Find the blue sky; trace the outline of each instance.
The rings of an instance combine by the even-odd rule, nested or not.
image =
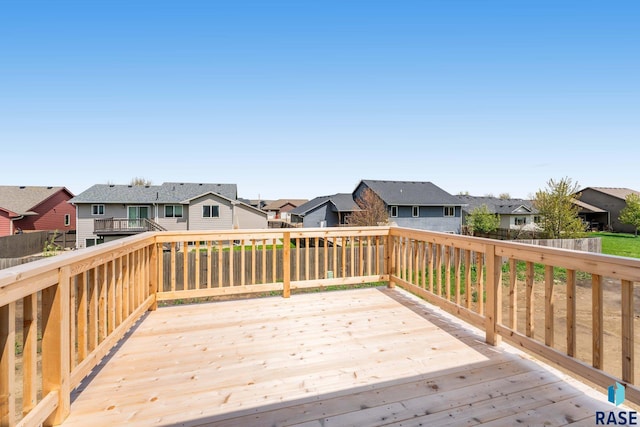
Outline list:
[[[240,196],[248,198],[308,198],[353,190],[360,179],[430,181],[453,194],[467,191],[474,195],[509,193],[514,197],[526,197],[545,187],[548,180],[568,177],[582,186],[640,187],[640,2],[634,1],[318,1],[64,1],[0,0],[0,185],[63,185],[77,194],[96,183],[128,184],[133,177],[143,177],[157,184],[167,181],[237,183]]]

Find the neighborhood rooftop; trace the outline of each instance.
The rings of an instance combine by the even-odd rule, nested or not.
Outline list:
[[[195,183],[166,182],[160,185],[124,185],[98,184],[91,187],[70,201],[72,203],[180,203],[207,193],[215,193],[231,200],[237,200],[237,184]]]
[[[71,194],[65,187],[59,186],[0,186],[0,207],[11,211],[20,215],[26,215],[33,214],[30,210],[61,190],[64,190]]]
[[[361,181],[372,190],[388,205],[419,205],[423,206],[434,205],[454,205],[459,206],[463,204],[458,198],[448,193],[439,187],[430,182],[398,181],[372,180],[366,180]]]

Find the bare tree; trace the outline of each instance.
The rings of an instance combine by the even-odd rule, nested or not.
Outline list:
[[[388,213],[384,203],[371,189],[367,188],[358,199],[355,200],[360,210],[352,212],[348,219],[348,224],[354,226],[375,226],[389,223],[388,222]]]
[[[142,177],[135,177],[131,179],[130,184],[130,185],[135,186],[148,186],[152,184],[151,180],[148,180]]]

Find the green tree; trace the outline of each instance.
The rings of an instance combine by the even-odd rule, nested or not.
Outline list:
[[[541,217],[541,222],[539,225],[543,228],[545,236],[550,239],[563,238],[573,238],[580,237],[585,229],[584,223],[578,215],[579,207],[573,202],[581,197],[578,191],[578,183],[574,184],[570,178],[566,177],[558,181],[551,179],[547,182],[547,188],[539,190],[536,193],[533,202]]]
[[[640,229],[640,196],[633,193],[628,195],[625,199],[626,203],[626,207],[622,209],[618,218],[622,223],[627,224],[634,226],[635,230],[635,236],[637,237],[638,233],[638,229]]]
[[[371,189],[367,188],[363,192],[361,196],[356,200],[356,204],[359,206],[360,210],[352,212],[347,221],[349,225],[356,226],[375,226],[383,224],[387,224],[389,219],[387,210],[383,202]]]
[[[500,216],[489,211],[488,206],[484,204],[473,209],[466,218],[466,222],[471,231],[490,232],[495,231],[499,227],[500,221]]]

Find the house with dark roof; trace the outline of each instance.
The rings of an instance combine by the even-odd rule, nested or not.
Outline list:
[[[579,215],[589,223],[591,228],[605,229],[617,232],[634,233],[635,230],[633,226],[619,222],[620,213],[626,206],[626,197],[631,194],[635,194],[640,196],[640,192],[628,188],[610,187],[586,187],[578,192],[580,195],[578,199]]]
[[[0,236],[12,235],[19,231],[53,230],[64,231],[76,230],[75,208],[67,202],[74,196],[67,188],[58,186],[0,186]]]
[[[290,211],[303,204],[309,200],[307,199],[279,199],[270,202],[264,205],[262,209],[267,212],[269,220],[275,220],[290,221]]]
[[[158,185],[94,185],[69,201],[77,207],[77,247],[80,248],[129,235],[152,230],[214,230],[243,229],[267,229],[267,214],[259,209],[239,200],[237,196],[237,188],[235,184],[217,184],[169,182]]]
[[[301,225],[304,227],[334,227],[348,224],[348,218],[351,213],[359,209],[353,198],[352,194],[346,193],[340,193],[332,195],[317,197],[289,211],[292,223]]]
[[[384,203],[389,213],[390,222],[403,227],[453,233],[460,233],[462,226],[462,209],[465,204],[458,198],[430,182],[398,181],[368,180],[362,180],[357,186],[353,193],[354,200],[360,199],[367,188],[373,191]]]
[[[534,230],[539,222],[538,210],[533,206],[533,202],[529,200],[513,198],[506,199],[493,197],[482,197],[466,195],[458,195],[457,197],[466,205],[463,209],[463,223],[466,223],[466,218],[473,210],[482,206],[486,206],[489,212],[500,216],[500,223],[499,228],[506,229]]]

